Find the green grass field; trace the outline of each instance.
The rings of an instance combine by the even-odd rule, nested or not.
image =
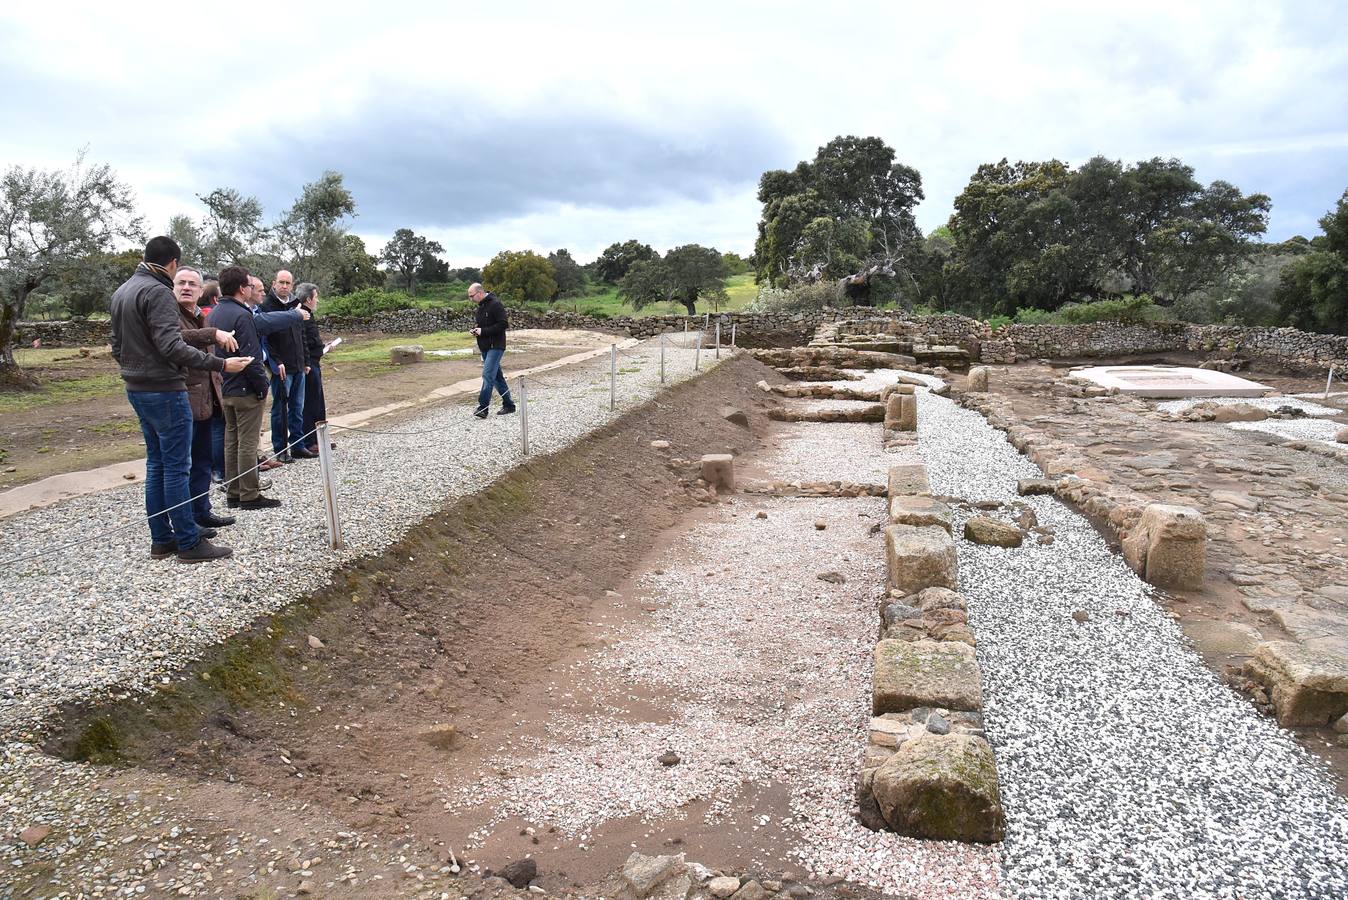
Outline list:
[[[389,350],[395,346],[414,344],[422,346],[426,351],[463,349],[477,346],[473,335],[460,332],[441,331],[428,334],[367,341],[359,340],[336,348],[324,357],[325,361],[344,362],[389,363]]]

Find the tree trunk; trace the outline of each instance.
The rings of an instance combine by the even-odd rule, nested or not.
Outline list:
[[[695,302],[684,297],[679,300],[685,307],[689,316],[691,317],[696,315]]]
[[[37,388],[37,382],[21,370],[14,357],[12,343],[13,335],[18,318],[16,306],[9,303],[0,303],[0,390],[33,390]]]

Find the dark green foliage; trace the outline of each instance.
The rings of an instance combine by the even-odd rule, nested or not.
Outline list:
[[[321,312],[325,315],[352,317],[368,317],[377,313],[390,312],[413,308],[417,305],[408,294],[383,291],[377,288],[368,288],[350,294],[320,297]]]
[[[701,299],[707,299],[715,310],[727,299],[724,284],[728,273],[720,252],[693,243],[672,249],[663,259],[641,260],[633,264],[619,283],[619,295],[636,310],[657,302],[676,302],[684,306],[690,316],[695,314],[697,302]]]
[[[1053,310],[1070,301],[1128,290],[1153,295],[1169,303],[1214,285],[1252,252],[1251,239],[1265,231],[1269,201],[1263,194],[1242,195],[1233,185],[1218,181],[1205,188],[1193,178],[1193,170],[1178,160],[1151,159],[1126,168],[1121,163],[1096,156],[1076,170],[1059,161],[985,164],[980,167],[956,201],[950,228],[955,244],[940,273],[942,294],[962,298],[967,312],[1012,312],[1025,307]]]
[[[593,265],[595,273],[600,280],[612,284],[618,284],[635,262],[659,259],[659,254],[650,246],[633,239],[622,243],[615,243],[606,248]]]
[[[482,283],[486,289],[495,293],[505,302],[516,304],[527,302],[547,302],[553,298],[557,290],[552,267],[547,259],[531,251],[501,251],[482,270]]]
[[[367,252],[362,239],[355,235],[344,235],[342,249],[332,276],[332,290],[339,294],[349,294],[369,288],[382,288],[385,280],[384,274],[378,268],[378,260]]]
[[[1319,220],[1324,234],[1311,240],[1309,250],[1285,268],[1275,296],[1282,323],[1306,330],[1335,334],[1348,334],[1348,189],[1339,199],[1335,208]]]
[[[437,255],[444,252],[444,248],[437,242],[416,234],[411,229],[403,228],[397,230],[392,238],[380,252],[380,261],[399,277],[410,295],[415,296],[418,279],[425,270],[432,265]]]
[[[588,286],[584,271],[565,248],[561,248],[548,255],[547,260],[552,266],[556,290],[552,300],[562,299],[582,295]]]
[[[759,280],[777,286],[795,282],[838,278],[879,262],[897,270],[911,266],[920,252],[921,235],[914,220],[913,209],[923,196],[918,170],[895,162],[895,151],[877,137],[840,136],[819,149],[813,161],[800,162],[793,171],[768,171],[761,177],[758,198],[763,205],[754,257]]]

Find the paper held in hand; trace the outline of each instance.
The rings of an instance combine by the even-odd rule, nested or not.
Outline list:
[[[323,353],[326,354],[336,347],[343,343],[343,339],[339,336],[324,344]]]

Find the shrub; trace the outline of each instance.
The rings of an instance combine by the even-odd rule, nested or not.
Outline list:
[[[320,297],[321,312],[325,315],[359,317],[369,317],[376,314],[414,308],[416,304],[413,298],[403,293],[385,292],[374,287],[349,294],[329,297]]]
[[[757,298],[748,306],[747,311],[758,312],[784,311],[788,312],[816,310],[829,306],[841,306],[841,292],[837,284],[829,279],[816,282],[801,282],[786,288],[773,289],[765,286],[760,287]]]
[[[1044,325],[1078,325],[1105,322],[1133,323],[1159,321],[1171,318],[1168,311],[1156,305],[1148,294],[1080,303],[1068,303],[1053,312],[1035,308],[1024,308],[1017,310],[1013,321],[1017,324]]]

